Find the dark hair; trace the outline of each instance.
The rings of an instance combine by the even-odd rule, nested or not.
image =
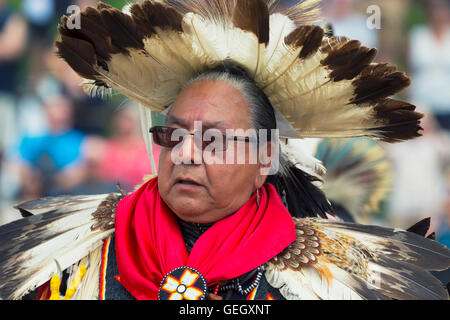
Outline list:
[[[215,81],[222,80],[230,84],[240,91],[249,104],[250,123],[250,127],[259,131],[261,129],[267,129],[267,141],[272,141],[271,130],[277,129],[277,126],[275,112],[272,104],[263,91],[248,74],[246,71],[232,62],[227,61],[222,64],[199,75],[190,80],[185,86],[186,87],[194,82],[202,80],[208,80]]]

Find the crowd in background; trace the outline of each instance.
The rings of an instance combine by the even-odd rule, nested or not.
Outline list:
[[[81,79],[55,54],[54,43],[59,19],[71,4],[80,6],[95,5],[96,0],[0,0],[0,224],[18,218],[11,207],[14,202],[61,194],[90,194],[116,191],[118,181],[129,192],[141,182],[142,176],[151,173],[151,167],[140,131],[140,124],[136,105],[118,94],[105,100],[87,97],[80,85]],[[379,48],[377,61],[395,63],[413,79],[411,86],[401,97],[418,106],[418,110],[428,115],[423,122],[424,134],[422,138],[394,145],[383,145],[393,165],[394,184],[390,195],[382,209],[383,219],[379,223],[405,228],[422,217],[433,216],[433,227],[440,241],[450,247],[450,0],[323,0],[324,24],[331,24],[335,34],[360,40],[364,45]],[[381,10],[379,29],[369,22],[377,12],[372,10],[374,4]],[[119,9],[127,4],[125,0],[106,1]],[[297,1],[284,0],[280,5],[288,5]]]
[[[114,96],[104,100],[87,96],[80,85],[81,80],[69,66],[55,54],[54,43],[60,17],[67,12],[68,7],[74,4],[82,8],[96,5],[96,0],[34,0],[12,1],[0,0],[0,209],[0,224],[18,218],[17,214],[11,210],[15,202],[63,194],[93,194],[117,191],[117,182],[126,190],[131,191],[141,182],[144,175],[151,173],[151,167],[140,129],[139,113],[135,104],[121,96]],[[120,8],[125,1],[110,2]]]

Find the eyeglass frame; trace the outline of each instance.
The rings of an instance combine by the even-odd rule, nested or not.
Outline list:
[[[254,138],[253,137],[231,136],[217,129],[208,129],[205,133],[209,130],[217,130],[217,133],[221,135],[227,141],[239,141],[248,143],[253,142],[258,142],[258,137]],[[192,135],[194,138],[194,142],[198,148],[198,141],[195,137],[198,132],[202,130],[197,130],[191,133],[187,130],[183,128],[176,128],[168,126],[155,126],[151,128],[150,127],[149,132],[154,135],[156,129],[161,128],[169,129],[174,130],[171,134],[176,130],[184,130],[185,132],[184,136]],[[166,146],[158,144],[155,140],[153,135],[153,141],[160,146],[167,148],[173,148],[180,143],[182,143],[182,140],[173,146]],[[218,150],[216,147],[216,151],[226,151],[228,148],[228,144],[224,143],[224,150]],[[204,147],[203,148],[203,144],[199,149],[203,151],[214,141],[210,141],[212,142]],[[201,142],[205,141],[202,136]]]

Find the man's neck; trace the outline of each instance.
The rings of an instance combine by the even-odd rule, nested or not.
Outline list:
[[[214,223],[204,224],[195,223],[189,222],[184,221],[178,218],[178,220],[179,224],[186,247],[190,253],[195,243],[200,237],[203,233],[204,233],[210,228],[211,228]]]

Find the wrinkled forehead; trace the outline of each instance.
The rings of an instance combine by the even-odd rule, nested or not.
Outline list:
[[[216,128],[221,130],[230,129],[249,129],[251,124],[247,101],[241,92],[230,84],[224,81],[216,81],[202,80],[191,84],[180,93],[177,99],[168,112],[166,124],[178,126],[191,130],[194,126],[195,122],[201,121],[204,128]]]

